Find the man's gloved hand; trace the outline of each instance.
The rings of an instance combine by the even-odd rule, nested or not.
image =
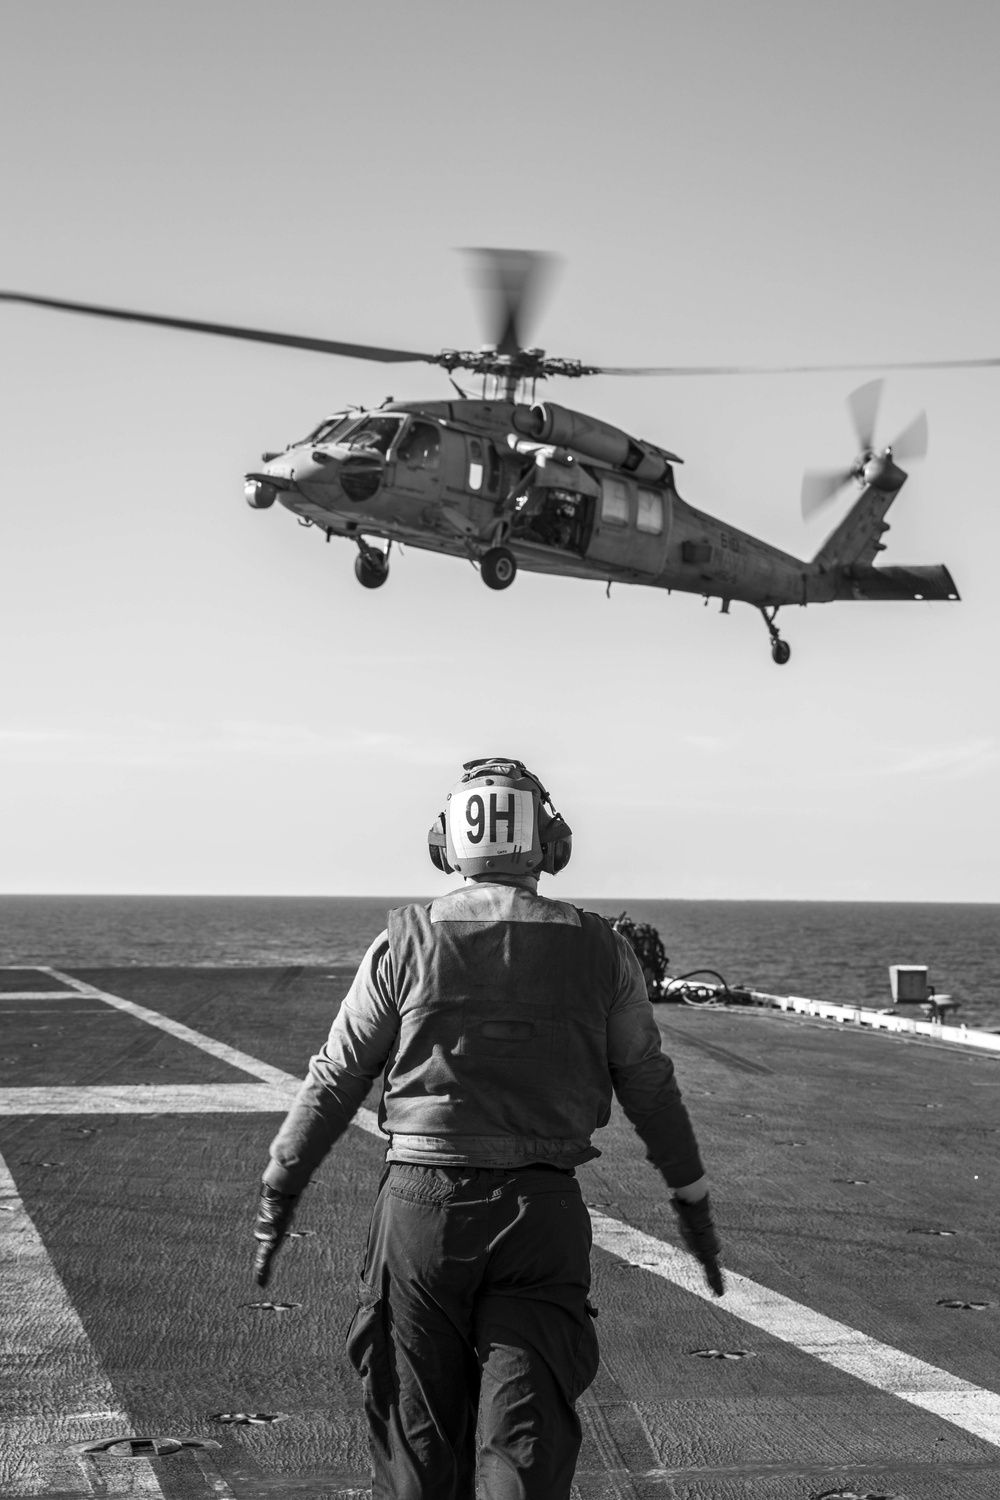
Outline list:
[[[263,1183],[261,1189],[254,1231],[258,1246],[255,1258],[254,1273],[258,1286],[266,1287],[269,1279],[271,1262],[291,1224],[299,1196],[282,1194]]]
[[[706,1279],[710,1288],[716,1296],[724,1296],[724,1282],[718,1262],[721,1246],[714,1224],[709,1197],[707,1193],[695,1203],[672,1196],[669,1201],[677,1216],[680,1234],[686,1246],[704,1268]]]

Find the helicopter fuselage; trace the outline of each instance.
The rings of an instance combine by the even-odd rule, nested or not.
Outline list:
[[[804,515],[833,499],[853,479],[862,491],[815,557],[807,563],[685,503],[677,493],[673,475],[678,456],[589,415],[545,401],[528,404],[516,398],[541,380],[601,375],[761,374],[761,367],[607,367],[556,357],[522,343],[519,323],[549,259],[532,251],[493,248],[475,251],[491,301],[495,341],[472,351],[449,348],[434,354],[142,312],[1,290],[0,300],[390,364],[419,362],[483,377],[482,397],[437,402],[385,403],[375,411],[343,411],[282,452],[263,454],[264,470],[246,474],[245,498],[253,509],[269,509],[278,499],[304,524],[357,543],[355,571],[361,585],[374,590],[386,582],[393,542],[465,558],[478,565],[483,581],[494,590],[510,587],[519,568],[534,572],[675,590],[721,598],[723,613],[737,599],[762,611],[777,664],[787,663],[791,651],[774,624],[780,606],[846,600],[958,600],[955,584],[945,566],[875,567],[887,512],[907,479],[899,461],[922,457],[927,447],[927,417],[921,415],[880,452],[873,443],[881,381],[869,381],[847,399],[862,455],[847,469],[806,474],[801,494]],[[993,365],[990,360],[931,361],[926,367]],[[388,543],[384,550],[372,545],[372,536]]]
[[[673,478],[677,456],[632,439],[605,424],[561,408],[528,407],[510,401],[464,400],[430,403],[389,403],[377,410],[338,414],[279,455],[267,455],[263,470],[247,476],[247,499],[257,509],[276,500],[330,537],[375,538],[475,560],[494,547],[506,548],[525,571],[677,590],[769,607],[809,601],[814,567],[693,507],[678,496]],[[537,412],[546,411],[549,428],[567,435],[574,447],[525,435],[544,429]]]

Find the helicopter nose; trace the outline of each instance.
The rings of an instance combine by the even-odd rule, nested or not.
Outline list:
[[[291,476],[298,483],[332,481],[335,477],[335,465],[331,465],[330,456],[324,451],[304,447],[295,450],[288,456],[291,461]]]
[[[328,498],[331,489],[339,488],[349,502],[360,504],[373,499],[381,488],[385,474],[385,458],[380,452],[365,449],[355,450],[306,446],[282,455],[281,463],[265,464],[265,472],[276,477],[277,481],[294,482],[296,487],[322,487]]]
[[[296,482],[314,483],[326,486],[339,485],[347,499],[355,504],[373,499],[383,484],[385,473],[385,459],[380,453],[368,450],[353,451],[316,449],[305,454],[303,464],[296,466]]]

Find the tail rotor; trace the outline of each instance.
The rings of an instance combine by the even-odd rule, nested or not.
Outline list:
[[[925,412],[920,413],[881,453],[876,449],[874,435],[884,382],[881,377],[858,388],[847,397],[847,404],[859,451],[856,460],[846,469],[807,471],[803,479],[801,495],[802,516],[807,519],[833,500],[840,491],[853,480],[863,483],[875,483],[888,465],[919,460],[926,455],[928,443],[928,426]]]

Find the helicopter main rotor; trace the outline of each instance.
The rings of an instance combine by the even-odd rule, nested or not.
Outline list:
[[[440,367],[450,374],[459,370],[496,380],[496,396],[515,400],[518,384],[556,376],[573,379],[588,376],[723,376],[818,373],[858,370],[982,368],[1000,366],[1000,357],[900,362],[767,366],[687,365],[616,367],[588,364],[579,360],[548,356],[542,348],[522,346],[522,328],[534,309],[555,264],[555,257],[540,252],[480,247],[467,253],[473,261],[478,289],[485,301],[494,338],[476,351],[447,348],[436,353],[345,342],[282,332],[155,314],[17,292],[0,291],[0,301],[18,302],[52,309],[391,364],[420,362]]]

